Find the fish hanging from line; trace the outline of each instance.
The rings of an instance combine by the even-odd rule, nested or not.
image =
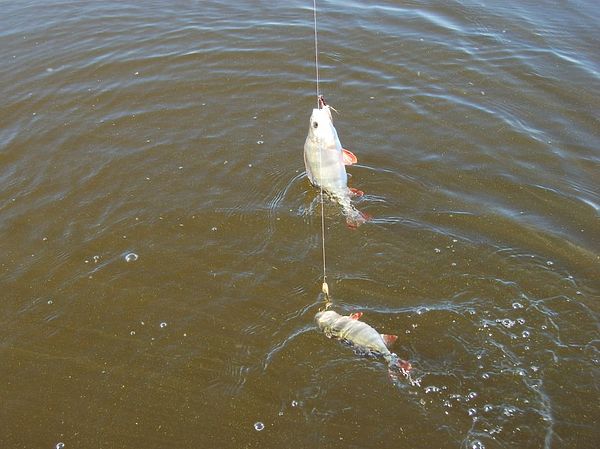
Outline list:
[[[307,175],[310,181],[314,186],[322,188],[331,198],[341,205],[349,227],[356,228],[371,218],[366,214],[357,210],[351,203],[351,197],[362,196],[363,192],[357,189],[349,188],[347,184],[348,177],[345,166],[354,164],[358,161],[355,155],[342,147],[336,130],[332,122],[331,107],[325,103],[323,96],[319,96],[318,103],[319,107],[314,109],[311,114],[308,134],[304,146],[304,159]]]
[[[380,334],[375,328],[359,320],[364,313],[359,312],[349,315],[343,316],[332,310],[327,310],[316,313],[315,320],[319,328],[329,338],[335,338],[351,345],[359,354],[377,356],[382,357],[387,363],[391,374],[398,371],[407,377],[412,368],[410,362],[401,359],[394,353],[390,351],[389,347],[399,338],[395,335]]]

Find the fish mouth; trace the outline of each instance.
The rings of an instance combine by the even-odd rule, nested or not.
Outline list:
[[[327,111],[330,119],[332,118],[331,115],[331,110],[338,112],[332,106],[328,105],[324,98],[322,94],[318,96],[318,108],[319,110],[323,110],[323,109]]]
[[[325,100],[323,95],[319,95],[318,98],[318,103],[319,109],[322,109],[327,106],[327,104]]]

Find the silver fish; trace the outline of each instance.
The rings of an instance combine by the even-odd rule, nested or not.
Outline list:
[[[326,310],[316,314],[315,319],[318,326],[325,334],[328,338],[335,338],[350,344],[361,353],[369,355],[380,356],[387,362],[390,369],[398,370],[404,373],[408,373],[411,369],[411,364],[407,361],[401,359],[394,353],[389,350],[389,347],[399,338],[395,335],[381,334],[371,326],[359,320],[363,312],[358,312],[347,316],[343,316],[332,310]]]
[[[319,96],[319,108],[313,109],[310,119],[308,134],[304,146],[304,159],[306,171],[310,182],[317,187],[321,187],[333,199],[341,205],[350,227],[356,227],[365,222],[369,217],[365,214],[355,209],[351,202],[352,196],[360,196],[364,193],[356,189],[349,188],[347,184],[348,176],[344,165],[351,165],[357,162],[357,158],[349,151],[342,147],[336,130],[333,124],[330,106],[326,104],[324,98]]]

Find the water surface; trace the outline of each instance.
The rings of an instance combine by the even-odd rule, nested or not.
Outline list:
[[[334,202],[325,203],[328,273],[334,308],[341,313],[364,311],[363,319],[383,332],[401,335],[393,350],[413,363],[420,386],[391,381],[382,360],[362,358],[316,331],[312,318],[322,305],[319,195],[304,175],[302,148],[315,98],[312,2],[218,1],[132,2],[35,1],[2,3],[0,23],[0,274],[0,397],[3,447],[186,448],[206,447],[391,448],[593,448],[599,441],[600,168],[600,75],[596,4],[590,1],[556,2],[319,2],[320,91],[339,112],[334,118],[342,142],[360,158],[349,182],[366,193],[355,205],[374,219],[352,232]]]

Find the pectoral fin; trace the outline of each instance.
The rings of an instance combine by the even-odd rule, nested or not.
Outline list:
[[[389,349],[398,338],[398,336],[397,335],[381,334],[381,336],[386,346]]]
[[[346,149],[342,149],[343,157],[343,161],[345,165],[351,165],[358,162],[357,158],[353,153]]]
[[[354,320],[358,320],[362,317],[363,313],[364,312],[355,312],[350,315],[350,318]]]
[[[352,195],[356,197],[362,197],[364,194],[364,192],[358,189],[351,187],[349,187],[349,189]]]

